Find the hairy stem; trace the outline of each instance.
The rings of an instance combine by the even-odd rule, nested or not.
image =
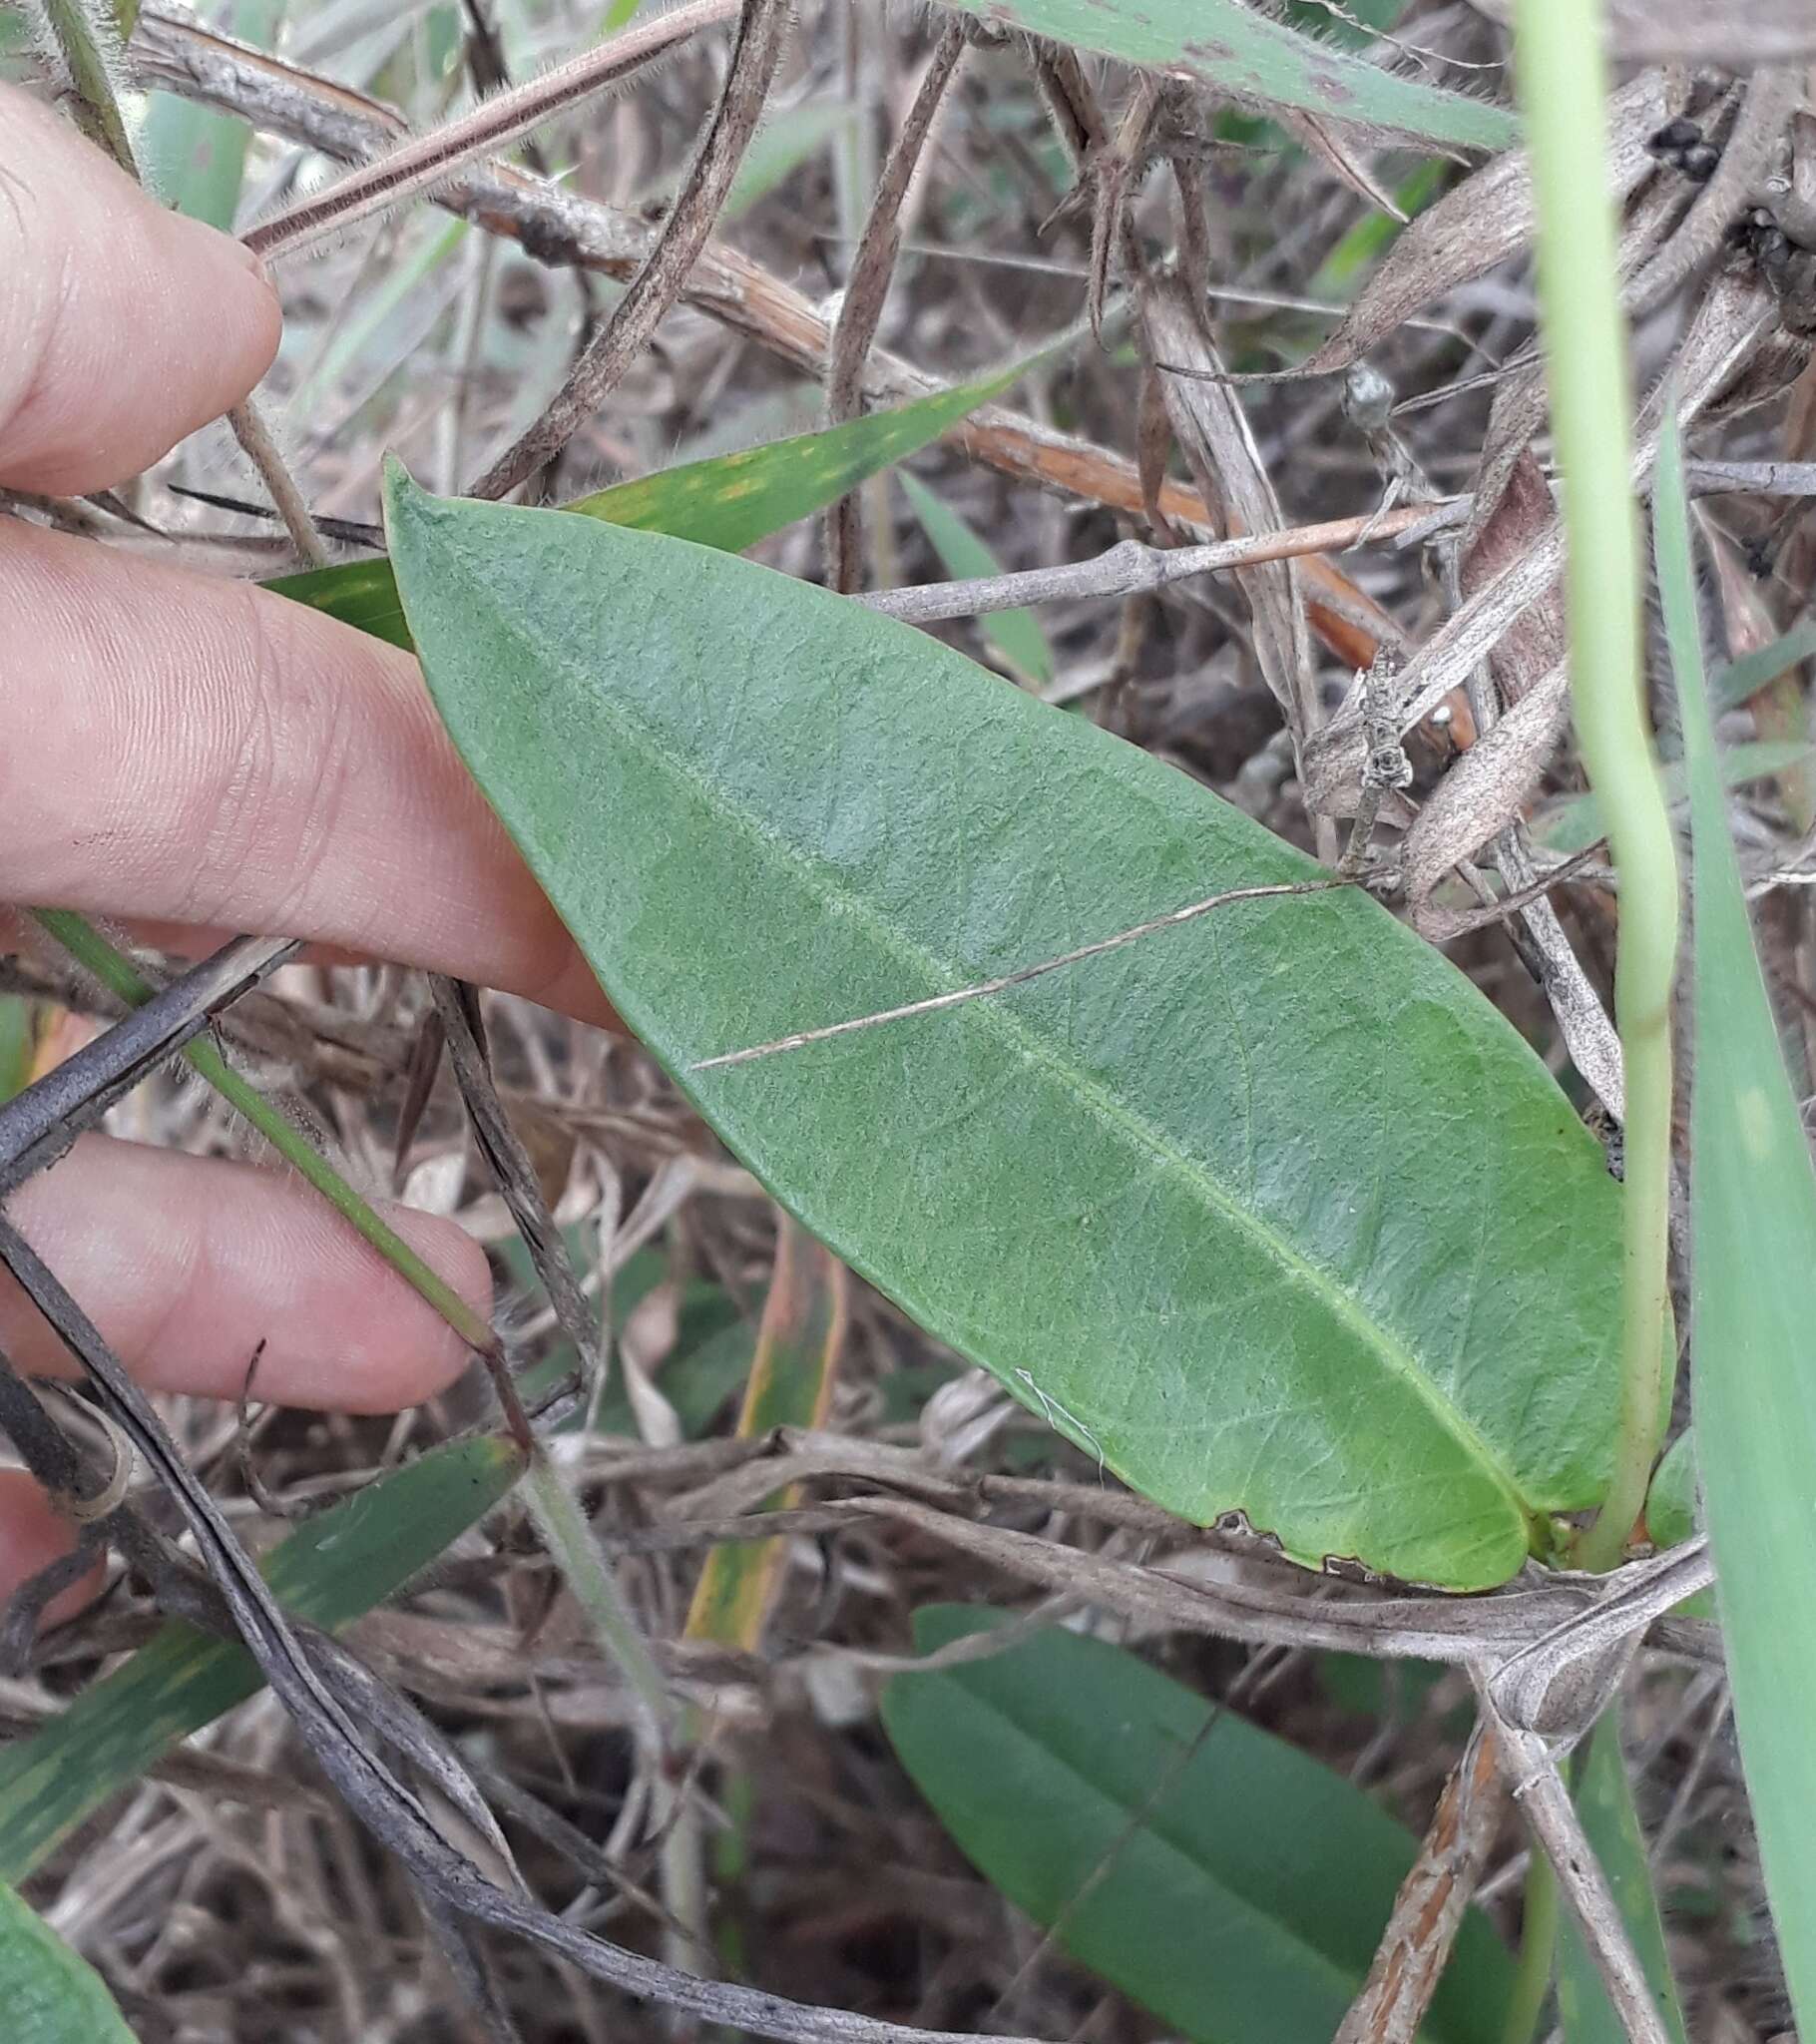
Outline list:
[[[1620,901],[1614,1004],[1626,1086],[1619,1419],[1612,1478],[1600,1514],[1580,1542],[1580,1565],[1603,1570],[1617,1563],[1640,1511],[1665,1409],[1666,1245],[1672,1093],[1669,1003],[1677,940],[1678,892],[1675,849],[1641,691],[1639,541],[1631,484],[1630,394],[1617,286],[1614,210],[1604,182],[1604,72],[1599,4],[1520,0],[1516,12],[1517,69],[1533,164],[1538,225],[1539,289],[1558,462],[1565,480],[1566,584],[1575,715],[1582,756],[1607,824]]]

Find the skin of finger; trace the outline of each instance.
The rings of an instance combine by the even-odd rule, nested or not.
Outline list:
[[[237,403],[261,377],[275,353],[282,319],[276,293],[255,257],[227,236],[162,208],[53,111],[16,88],[0,87],[0,483],[27,490],[69,495],[108,487],[138,473],[186,435]]]
[[[31,619],[31,632],[0,635],[0,897],[114,916],[284,935],[448,972],[610,1025],[612,1009],[446,738],[412,658],[310,610],[244,584],[205,578],[35,527],[0,527],[0,616]]]
[[[357,1412],[390,1412],[444,1389],[465,1367],[468,1352],[447,1324],[308,1186],[279,1172],[233,1161],[169,1152],[103,1137],[88,1137],[8,1199],[7,1213],[138,1378],[150,1388],[236,1397],[257,1344],[265,1342],[253,1385],[255,1398],[289,1405]],[[490,1309],[491,1282],[484,1253],[456,1224],[413,1210],[381,1206],[379,1210],[402,1237],[483,1313]],[[0,1273],[0,1346],[22,1371],[73,1377],[79,1368],[10,1277]]]
[[[75,1532],[69,1521],[60,1515],[36,1483],[22,1470],[0,1467],[0,1607],[22,1585],[70,1550],[75,1545]],[[42,1627],[54,1626],[76,1615],[98,1592],[104,1579],[104,1565],[98,1561],[94,1568],[51,1601],[40,1622]]]

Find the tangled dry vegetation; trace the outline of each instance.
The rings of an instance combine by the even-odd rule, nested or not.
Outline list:
[[[1611,1141],[1621,1102],[1608,1005],[1613,904],[1568,729],[1559,602],[1557,531],[1519,160],[1438,160],[1032,43],[861,1],[744,9],[742,102],[727,108],[725,9],[608,93],[571,88],[535,130],[372,225],[304,207],[351,165],[446,122],[469,76],[491,90],[590,46],[600,10],[556,0],[428,8],[292,4],[274,57],[148,6],[129,53],[140,81],[250,124],[242,217],[332,233],[313,260],[278,260],[287,335],[265,394],[318,531],[334,550],[368,544],[386,448],[442,490],[525,481],[549,501],[939,389],[1068,336],[912,464],[762,543],[760,559],[852,593],[968,581],[885,605],[1181,768],[1323,857],[1355,856],[1542,1051]],[[935,2029],[1139,2040],[1156,2023],[1069,1959],[969,1868],[893,1760],[876,1704],[923,1604],[978,1601],[1098,1630],[1345,1772],[1418,1832],[1466,1762],[1470,1653],[1534,1642],[1586,1600],[1529,1584],[1466,1604],[1308,1578],[1235,1529],[1193,1530],[1125,1492],[1074,1442],[819,1262],[637,1045],[489,995],[484,1009],[519,1200],[506,1201],[440,1049],[462,1012],[396,968],[289,965],[221,1020],[235,1056],[371,1185],[458,1218],[495,1252],[511,1367],[561,1396],[577,1302],[546,1304],[519,1223],[541,1194],[613,1362],[596,1424],[549,1435],[689,1718],[690,1743],[653,1762],[635,1708],[514,1503],[493,1512],[344,1642],[457,1749],[509,1841],[455,1816],[448,1833],[581,1929],[799,2001]],[[1802,515],[1816,467],[1816,150],[1806,40],[1785,54],[1685,11],[1633,9],[1612,116],[1638,387],[1678,379],[1722,655],[1739,664],[1806,618],[1816,537]],[[268,1689],[161,1760],[61,1842],[26,1891],[102,1970],[144,2039],[422,2039],[484,2034],[399,1862],[350,1816]],[[1786,2023],[1714,1643],[1659,1602],[1629,1681],[1629,1763],[1694,2037],[1768,2038]],[[182,1453],[250,1546],[445,1438],[495,1423],[486,1377],[393,1422],[166,1402]],[[1805,637],[1727,698],[1744,857],[1769,968],[1816,1078]],[[231,506],[261,496],[223,428],[178,451],[128,499],[14,509],[237,575],[294,566],[291,543]],[[503,2009],[536,2044],[666,2033],[677,2021],[496,1925],[476,1934]],[[836,1380],[812,1423],[740,1438],[737,1392],[794,1258],[794,1286],[835,1295]],[[154,1627],[154,1604],[130,1569],[86,1618],[35,1639],[0,1689],[9,1734],[39,1726]],[[1329,30],[1404,72],[1506,98],[1498,9],[1415,0],[1376,43],[1328,8]],[[686,1621],[704,1551],[781,1530],[786,1547],[760,1633],[715,1639]],[[164,1071],[110,1110],[121,1131],[204,1151],[243,1150],[245,1130],[213,1095]],[[1527,1844],[1488,1770],[1454,1878],[1513,1931]],[[68,1050],[116,1010],[47,950],[4,962]],[[759,122],[739,182],[686,180],[713,107],[723,128]],[[1170,554],[1249,534],[1233,571]],[[614,358],[577,388],[569,372],[611,320]]]

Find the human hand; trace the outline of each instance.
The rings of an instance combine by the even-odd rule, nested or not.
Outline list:
[[[232,931],[282,934],[446,971],[600,1019],[604,998],[445,740],[410,657],[242,582],[207,579],[0,516],[0,902],[75,908],[126,921],[153,938],[192,952]],[[148,1387],[232,1396],[260,1339],[259,1394],[291,1405],[391,1411],[445,1386],[464,1361],[458,1338],[312,1192],[277,1173],[91,1136],[6,1201],[6,1210]],[[273,358],[281,319],[275,294],[252,258],[228,238],[164,211],[50,111],[17,90],[0,91],[0,487],[66,496],[118,485],[244,396]],[[70,1544],[69,1529],[20,1471],[0,1471],[0,1599]],[[395,1210],[392,1225],[469,1298],[484,1305],[490,1289],[483,1252],[452,1223]],[[0,1273],[0,1348],[23,1372],[71,1374],[62,1346],[5,1275]],[[0,950],[17,940],[0,907]]]

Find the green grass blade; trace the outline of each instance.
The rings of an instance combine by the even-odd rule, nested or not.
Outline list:
[[[1704,682],[1679,438],[1673,427],[1662,437],[1654,497],[1657,572],[1681,708],[1693,836],[1692,1353],[1696,1444],[1740,1745],[1781,1951],[1802,2028],[1816,2022],[1816,1743],[1809,1737],[1809,1700],[1816,1691],[1816,1540],[1809,1504],[1816,1473],[1816,1383],[1808,1347],[1816,1318],[1816,1177],[1753,943],[1736,855],[1730,841]]]
[[[1225,1710],[1205,1729],[1211,1705],[1120,1648],[1055,1629],[992,1657],[891,1680],[883,1696],[883,1721],[898,1757],[969,1860],[1072,1954],[1195,2044],[1328,2044],[1367,1971],[1418,1842],[1354,1786],[1283,1741]],[[1421,2035],[1424,2044],[1497,2044],[1513,1968],[1487,1919],[1471,1909]],[[1001,1622],[978,1610],[939,1605],[915,1614],[916,1649],[929,1653]]]
[[[0,1995],[5,2003],[7,2044],[134,2044],[134,2038],[101,1977],[8,1886],[0,1882]]]
[[[1183,77],[1263,111],[1284,107],[1318,115],[1334,124],[1381,137],[1492,150],[1512,145],[1518,133],[1515,116],[1503,107],[1440,89],[1376,65],[1331,43],[1294,30],[1237,0],[941,0],[1000,29],[1009,27],[1134,65]]]
[[[734,553],[823,508],[863,480],[920,449],[1009,387],[1026,368],[1025,362],[995,374],[829,428],[686,464],[614,486],[564,506],[565,511],[636,529],[659,531]],[[276,578],[264,586],[395,645],[411,644],[390,561],[376,558]]]
[[[1619,1729],[1617,1704],[1605,1711],[1577,1757],[1572,1790],[1588,1838],[1610,1886],[1665,2028],[1677,2044],[1686,2044],[1681,2006],[1672,1977],[1645,1845],[1634,1804]],[[1573,1915],[1564,1911],[1558,1945],[1560,2011],[1566,2044],[1625,2044],[1627,2033],[1611,2004]]]
[[[1712,706],[1716,714],[1736,707],[1761,692],[1800,663],[1816,657],[1816,622],[1805,622],[1763,647],[1732,661],[1714,675],[1710,684]]]
[[[918,479],[904,472],[899,479],[916,517],[949,576],[957,580],[980,579],[1001,574],[1000,562],[967,521]],[[1012,672],[1040,692],[1053,680],[1052,654],[1039,619],[1031,608],[985,614],[976,621],[982,638]]]
[[[737,1428],[738,1437],[754,1441],[782,1426],[809,1428],[823,1423],[843,1346],[846,1326],[846,1276],[836,1260],[785,1216],[781,1217],[773,1272]],[[684,1634],[687,1639],[709,1640],[756,1653],[785,1551],[781,1541],[727,1543],[709,1550],[691,1598]],[[765,1509],[790,1503],[793,1493],[782,1492],[765,1501]]]
[[[498,1343],[487,1321],[407,1243],[284,1115],[228,1063],[211,1034],[193,1039],[181,1053],[192,1068],[270,1143],[278,1156],[316,1190],[477,1353],[494,1352]],[[128,1005],[139,1006],[151,997],[152,988],[130,961],[87,919],[71,910],[33,910],[34,919],[88,971]]]
[[[0,1880],[18,1881],[31,1871],[61,1838],[180,1742],[258,1690],[262,1681],[249,1653],[173,1621],[120,1667],[86,1689],[63,1713],[23,1739],[0,1748]],[[397,1593],[509,1492],[521,1472],[521,1459],[505,1441],[480,1437],[435,1449],[307,1520],[275,1548],[262,1567],[285,1610],[326,1629],[336,1629]]]

